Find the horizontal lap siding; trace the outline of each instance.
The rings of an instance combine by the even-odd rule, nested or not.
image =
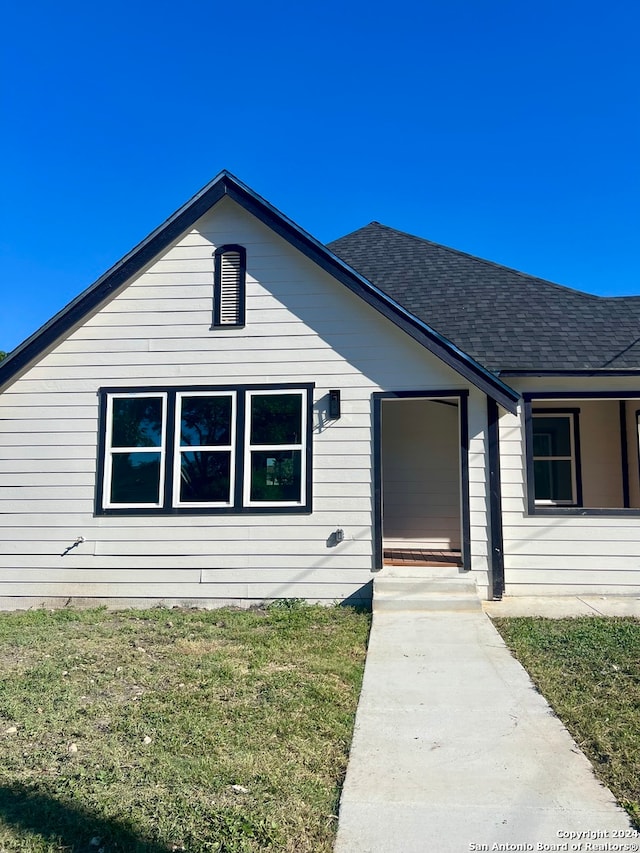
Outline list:
[[[632,593],[640,591],[640,518],[629,516],[570,516],[528,515],[526,504],[526,487],[524,463],[524,426],[516,416],[504,413],[500,420],[500,438],[506,595],[563,594],[589,593],[598,594]],[[576,379],[568,386],[566,380],[551,379],[528,383],[525,390],[555,391],[572,390],[578,391],[602,390],[603,382]],[[619,433],[614,416],[614,433],[609,446],[596,434],[597,426],[588,427],[582,443],[582,455],[594,456],[599,442],[601,459],[606,452],[610,458],[614,449],[619,457]],[[623,394],[625,390],[636,390],[629,380],[614,379],[607,380],[607,386]],[[594,403],[573,400],[556,405],[584,409],[584,421]],[[601,478],[607,499],[611,500],[617,487],[610,475]],[[593,460],[586,459],[586,475],[595,470]],[[606,404],[617,417],[617,402]]]
[[[345,598],[368,585],[372,569],[371,394],[378,390],[466,388],[457,375],[232,202],[225,200],[186,236],[0,396],[0,596],[85,596],[183,599],[266,598],[284,595],[330,600]],[[97,517],[93,515],[98,429],[98,387],[265,384],[314,382],[313,511],[310,515],[193,515]],[[247,248],[247,327],[212,331],[213,251],[230,242]],[[485,503],[479,495],[472,511],[475,532],[474,559],[486,569]],[[326,396],[330,388],[342,389],[342,419],[326,422]],[[329,537],[340,526],[346,540],[335,547]],[[484,448],[477,442],[477,465],[484,471]],[[63,554],[81,535],[85,541]],[[478,395],[474,408],[481,408],[482,395]]]

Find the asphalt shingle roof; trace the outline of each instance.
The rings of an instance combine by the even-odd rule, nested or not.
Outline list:
[[[564,287],[393,229],[376,222],[372,223],[329,244],[329,249],[386,294],[491,371],[520,370],[613,370],[640,368],[640,297],[599,297]]]

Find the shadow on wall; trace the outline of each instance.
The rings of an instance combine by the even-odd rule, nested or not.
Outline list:
[[[99,817],[79,805],[65,803],[47,793],[16,784],[11,786],[0,786],[0,822],[18,831],[37,835],[71,853],[96,853],[102,847],[110,853],[125,853],[166,853],[172,847],[142,838],[131,825],[125,822],[110,820]]]
[[[373,582],[370,581],[355,592],[340,602],[341,606],[353,607],[355,609],[361,611],[369,611],[372,609],[373,589]]]

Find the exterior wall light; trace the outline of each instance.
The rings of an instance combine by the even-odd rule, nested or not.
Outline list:
[[[341,394],[340,390],[329,390],[329,415],[330,419],[335,420],[339,419],[341,416]]]

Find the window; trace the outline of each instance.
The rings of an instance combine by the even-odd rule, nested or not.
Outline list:
[[[245,469],[245,500],[248,505],[263,506],[275,502],[292,505],[304,502],[304,450],[303,437],[306,431],[305,411],[300,393],[295,391],[254,392],[249,392],[249,428],[246,434]]]
[[[111,394],[107,400],[107,431],[105,445],[103,507],[119,506],[123,507],[156,508],[162,506],[165,469],[166,394],[148,395],[147,394]]]
[[[311,508],[311,427],[312,385],[270,387],[164,389],[160,391],[105,389],[101,390],[101,445],[96,510],[97,514],[172,512],[222,512],[265,511],[309,512]]]
[[[533,515],[622,516],[633,515],[640,516],[640,447],[637,416],[640,390],[630,390],[623,392],[602,390],[590,392],[578,391],[523,392],[525,433],[527,504],[528,513]]]
[[[534,411],[532,421],[534,490],[536,503],[556,505],[575,505],[577,501],[574,429],[574,413],[554,412],[538,413]]]
[[[173,505],[188,507],[223,507],[232,505],[234,490],[235,393],[178,392],[176,409],[175,452],[173,487]]]
[[[245,321],[246,250],[242,246],[234,245],[225,245],[216,250],[214,256],[214,312],[212,328],[244,326]]]

